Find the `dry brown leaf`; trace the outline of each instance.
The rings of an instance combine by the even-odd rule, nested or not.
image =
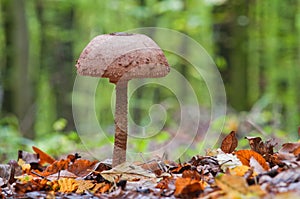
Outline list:
[[[197,196],[200,192],[204,190],[204,187],[202,182],[198,180],[196,180],[189,178],[177,178],[175,182],[175,190],[174,194],[176,197],[181,196],[188,197],[186,196],[192,197]]]
[[[250,166],[250,161],[251,157],[255,158],[256,160],[266,171],[270,169],[268,164],[264,158],[258,153],[252,150],[239,150],[235,152],[235,153],[242,163],[243,165]]]
[[[272,155],[273,153],[273,149],[277,144],[274,139],[270,139],[268,140],[264,143],[260,137],[245,137],[249,142],[249,144],[252,150],[262,155]]]
[[[60,172],[49,175],[47,177],[48,180],[57,180],[59,178],[72,178],[74,179],[78,177],[78,176],[66,170],[60,170]]]
[[[282,148],[277,152],[282,153],[294,153],[295,150],[300,147],[300,143],[298,142],[294,142],[296,143],[286,143],[282,145]]]
[[[231,131],[231,133],[224,138],[222,142],[221,147],[222,151],[226,153],[232,153],[234,151],[238,144],[238,141],[235,135],[236,135],[235,131]]]
[[[124,180],[135,180],[145,178],[154,178],[156,177],[155,174],[148,171],[139,166],[137,166],[128,162],[121,163],[123,164],[118,165],[110,170],[106,170],[101,172],[100,174],[107,180],[114,183],[115,179]]]
[[[184,172],[183,170],[182,177],[183,178],[189,178],[197,180],[201,180],[201,177],[199,173],[195,170],[185,170]]]
[[[250,186],[249,186],[244,178],[239,176],[235,175],[222,174],[222,175],[217,176],[215,180],[218,187],[219,187],[226,193],[226,197],[224,198],[251,198],[249,197],[257,198],[254,196],[258,196],[261,197],[266,194],[258,185]]]
[[[39,164],[42,165],[46,163],[53,164],[51,163],[55,162],[55,159],[40,149],[34,146],[32,146],[33,151],[39,155]]]
[[[15,177],[10,175],[15,175],[12,173],[12,169],[11,165],[5,164],[7,165],[1,164],[0,165],[0,187],[7,184],[11,177]]]
[[[90,173],[90,171],[94,169],[94,167],[97,163],[97,161],[91,161],[83,159],[76,159],[73,163],[68,166],[68,171],[69,171],[80,177],[83,177]]]
[[[37,164],[39,163],[39,159],[38,154],[35,154],[20,150],[18,152],[18,160],[21,159],[24,161],[26,162],[24,163],[31,164]]]

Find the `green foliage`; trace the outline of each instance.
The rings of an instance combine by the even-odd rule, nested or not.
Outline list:
[[[31,141],[24,138],[21,134],[19,130],[19,124],[17,118],[13,116],[7,116],[9,117],[2,118],[0,121],[0,162],[7,162],[12,159],[17,160],[18,150],[26,149],[26,145],[33,143]]]
[[[43,137],[43,136],[52,132],[53,128],[53,122],[55,121],[56,117],[56,99],[54,95],[53,91],[49,82],[48,75],[43,73],[40,77],[39,84],[37,85],[38,89],[37,98],[37,108],[36,115],[37,119],[35,123],[35,127],[34,129],[36,133],[37,138]]]
[[[72,153],[82,150],[82,144],[79,137],[78,136],[77,132],[73,131],[65,131],[64,129],[66,128],[68,121],[64,118],[60,118],[54,122],[52,126],[53,127],[51,132],[46,134],[41,137],[40,137],[34,141],[34,145],[39,148],[55,157],[58,157],[65,154]]]

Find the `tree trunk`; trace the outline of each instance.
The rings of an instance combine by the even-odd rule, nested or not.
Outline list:
[[[4,95],[6,95],[4,103],[4,108],[6,112],[11,112],[15,113],[20,120],[20,126],[21,130],[25,137],[33,138],[32,123],[33,122],[31,112],[32,103],[31,94],[32,90],[32,86],[29,79],[28,68],[29,51],[28,36],[28,31],[25,13],[25,0],[8,0],[4,1],[5,23],[5,27],[6,47],[8,50],[6,57],[6,71],[7,83]]]
[[[127,110],[128,106],[127,91],[128,81],[122,81],[122,80],[116,83],[116,97],[115,118],[115,139],[114,144],[113,159],[112,166],[114,167],[126,161],[127,136],[127,127],[128,123],[127,118]]]

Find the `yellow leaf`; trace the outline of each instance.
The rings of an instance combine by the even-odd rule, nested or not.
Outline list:
[[[251,171],[251,168],[247,166],[243,165],[239,165],[241,166],[236,166],[235,168],[231,168],[230,170],[230,174],[233,175],[241,176],[242,178],[250,169]],[[257,176],[257,173],[255,172],[253,172],[252,176]]]
[[[76,191],[78,187],[78,184],[75,179],[69,178],[62,178],[58,180],[58,183],[60,187],[59,192],[68,193],[70,193]]]
[[[84,191],[86,191],[92,188],[93,186],[94,188],[94,183],[90,180],[78,180],[76,181],[78,185],[78,190],[77,188],[76,193],[84,193]]]
[[[247,198],[260,197],[266,194],[259,186],[249,186],[244,178],[239,176],[233,175],[224,174],[216,177],[216,183],[224,192],[228,198]]]

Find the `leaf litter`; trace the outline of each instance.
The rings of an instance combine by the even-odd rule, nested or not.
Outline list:
[[[19,150],[17,160],[12,160],[7,164],[0,164],[0,198],[7,198],[11,197],[18,198],[217,198],[261,198],[265,199],[274,198],[295,199],[300,193],[300,142],[290,143],[284,143],[278,151],[274,153],[274,147],[278,144],[272,139],[264,141],[259,137],[244,137],[248,140],[250,149],[237,150],[238,141],[234,130],[223,139],[219,149],[209,151],[206,155],[196,155],[186,162],[182,163],[177,163],[169,160],[157,159],[146,162],[126,162],[113,168],[110,160],[100,161],[92,161],[81,158],[79,154],[70,154],[64,159],[55,159],[37,147],[33,147],[34,153]]]

